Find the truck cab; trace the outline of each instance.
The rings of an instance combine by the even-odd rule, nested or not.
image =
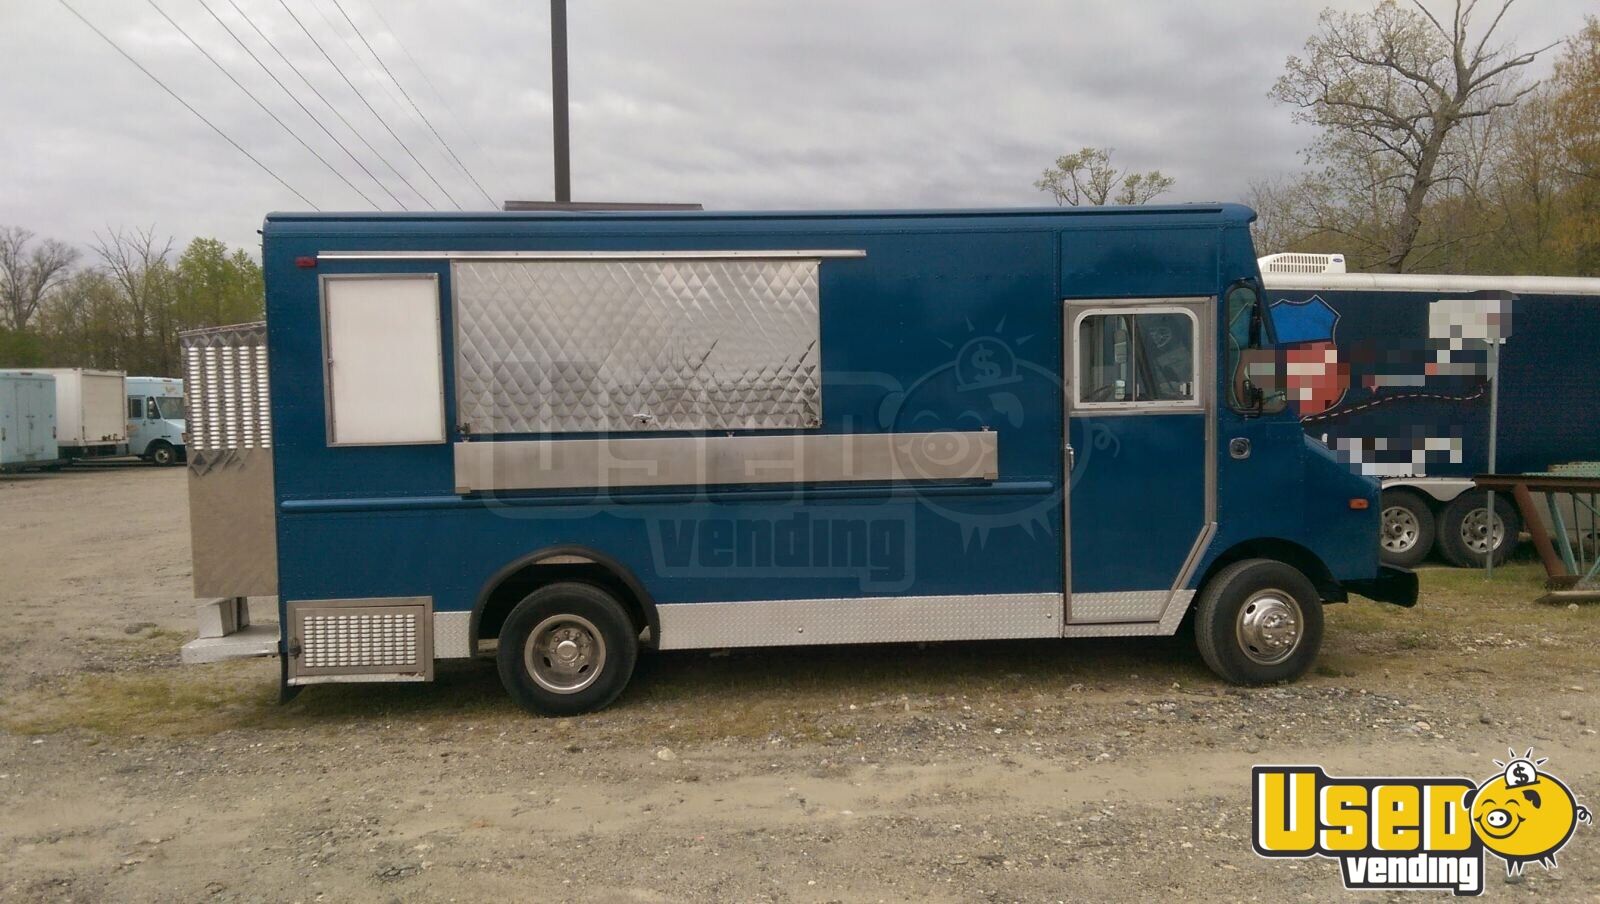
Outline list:
[[[185,460],[186,409],[183,380],[172,378],[131,376],[126,379],[128,415],[128,453],[160,466],[169,466]]]

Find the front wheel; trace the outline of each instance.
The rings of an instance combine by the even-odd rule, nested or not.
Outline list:
[[[608,592],[588,583],[566,582],[542,587],[525,597],[508,616],[500,632],[497,660],[502,682],[516,703],[539,715],[565,716],[598,710],[612,702],[627,686],[637,658],[638,632],[622,605]]]
[[[1323,632],[1322,602],[1313,585],[1299,570],[1281,562],[1265,559],[1249,559],[1229,565],[1212,577],[1201,591],[1195,622],[1196,640],[1203,659],[1216,674],[1233,684],[1254,685],[1293,680],[1306,672],[1317,655]]]
[[[1432,548],[1435,539],[1436,523],[1432,508],[1417,493],[1405,490],[1392,490],[1382,493],[1381,503],[1382,511],[1380,541],[1380,555],[1384,564],[1405,568],[1413,568],[1422,563]]]
[[[148,453],[150,461],[157,466],[166,467],[175,464],[177,460],[176,450],[170,444],[163,442],[157,442],[152,445]]]

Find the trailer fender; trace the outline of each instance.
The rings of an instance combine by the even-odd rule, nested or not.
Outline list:
[[[1413,490],[1426,495],[1441,504],[1446,504],[1452,501],[1462,493],[1474,487],[1472,479],[1416,477],[1387,478],[1382,481],[1382,489],[1386,491],[1403,488]]]
[[[561,545],[540,549],[509,562],[486,581],[476,597],[469,624],[473,655],[482,655],[481,643],[485,636],[496,637],[505,617],[518,602],[538,587],[561,581],[578,581],[596,584],[613,592],[630,611],[641,630],[648,628],[652,645],[659,642],[660,624],[655,602],[631,570],[612,557],[588,547],[577,545]]]

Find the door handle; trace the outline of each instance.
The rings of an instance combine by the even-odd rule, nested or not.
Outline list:
[[[1064,446],[1065,461],[1066,460],[1065,470],[1070,474],[1075,468],[1075,448],[1069,443]]]

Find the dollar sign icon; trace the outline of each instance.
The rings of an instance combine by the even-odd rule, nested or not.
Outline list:
[[[1534,782],[1534,768],[1525,761],[1519,761],[1512,764],[1510,770],[1510,784],[1515,785],[1528,784]]]
[[[972,355],[971,363],[978,372],[979,382],[992,382],[998,380],[1002,374],[1002,368],[992,360],[992,349],[987,346],[980,346]]]

